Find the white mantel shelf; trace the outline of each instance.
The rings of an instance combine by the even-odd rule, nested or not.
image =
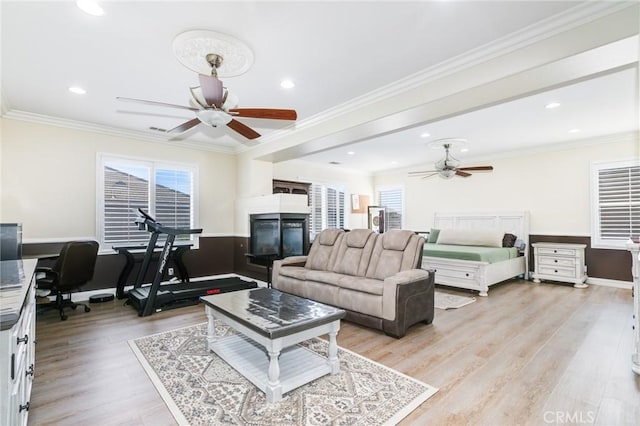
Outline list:
[[[311,209],[308,205],[308,196],[303,194],[293,194],[280,193],[276,194],[271,194],[249,198],[247,201],[247,208],[250,214],[277,213],[297,213],[310,214]]]

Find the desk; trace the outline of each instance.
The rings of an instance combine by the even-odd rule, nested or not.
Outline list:
[[[116,298],[121,299],[127,298],[124,291],[129,276],[135,264],[143,261],[142,258],[135,259],[134,253],[144,253],[146,246],[142,245],[129,245],[127,246],[111,246],[117,253],[124,256],[126,260],[125,264],[118,278],[116,289]],[[177,244],[172,247],[172,251],[171,255],[174,260],[176,267],[178,271],[178,275],[182,282],[189,283],[189,276],[186,268],[183,262],[182,258],[185,252],[189,250],[192,244]],[[158,251],[162,249],[163,245],[155,245]],[[137,277],[141,284],[144,277]]]

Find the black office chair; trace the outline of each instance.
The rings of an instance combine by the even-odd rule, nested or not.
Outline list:
[[[71,292],[85,284],[93,278],[99,243],[90,241],[73,241],[65,243],[53,267],[36,267],[36,273],[46,273],[42,278],[36,278],[36,285],[39,290],[43,289],[51,291],[50,295],[55,295],[55,302],[40,306],[39,309],[55,308],[59,310],[61,320],[66,320],[68,316],[64,315],[64,307],[70,307],[75,310],[79,305],[84,306],[85,312],[90,312],[90,308],[84,304],[78,304],[71,301]],[[66,293],[68,298],[63,297]]]

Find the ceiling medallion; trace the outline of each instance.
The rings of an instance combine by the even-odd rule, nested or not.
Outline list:
[[[198,73],[207,75],[211,73],[211,65],[207,60],[207,55],[214,54],[223,59],[217,70],[218,77],[232,77],[241,75],[248,71],[252,65],[254,60],[253,52],[246,44],[231,36],[213,31],[205,30],[190,30],[176,36],[173,41],[173,48],[174,54],[180,63],[189,69]]]
[[[441,149],[444,147],[452,148],[455,147],[460,147],[466,145],[467,140],[463,138],[443,138],[428,142],[427,145],[428,147],[436,149]]]

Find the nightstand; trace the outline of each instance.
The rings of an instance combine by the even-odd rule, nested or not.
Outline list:
[[[534,265],[535,269],[533,274],[534,282],[539,283],[543,280],[547,280],[571,283],[573,283],[575,288],[585,288],[589,286],[585,282],[587,278],[585,260],[585,251],[586,245],[582,244],[552,243],[541,243],[533,243],[534,253]]]

